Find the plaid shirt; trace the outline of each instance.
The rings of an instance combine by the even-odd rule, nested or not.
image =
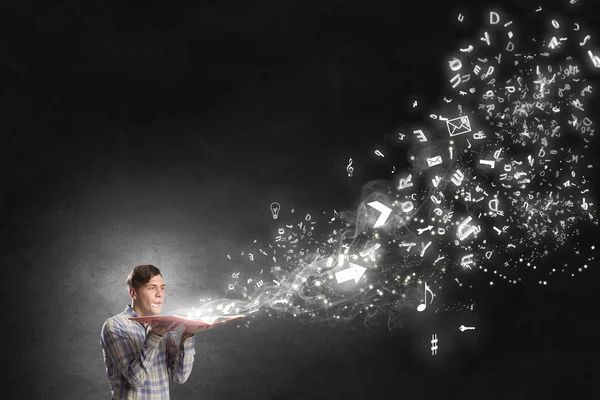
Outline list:
[[[106,320],[102,328],[101,337],[101,344],[107,373],[113,399],[126,400],[169,400],[169,376],[175,382],[181,384],[185,383],[191,372],[194,360],[195,350],[195,335],[183,340],[179,339],[177,332],[167,332],[162,337],[146,330],[141,323],[127,319],[138,316],[129,304],[124,311]]]

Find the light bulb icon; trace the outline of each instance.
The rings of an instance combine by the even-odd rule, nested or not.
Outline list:
[[[274,202],[272,203],[271,203],[270,207],[273,217],[273,219],[277,219],[280,208],[280,204],[278,202]]]

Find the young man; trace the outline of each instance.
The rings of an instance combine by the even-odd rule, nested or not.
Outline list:
[[[194,359],[195,333],[206,328],[200,327],[185,327],[180,342],[176,330],[180,328],[180,324],[160,324],[154,323],[150,326],[129,319],[130,317],[153,316],[161,312],[165,294],[165,285],[159,269],[152,265],[140,265],[135,267],[128,277],[127,282],[132,303],[122,312],[106,320],[102,328],[101,343],[105,365],[112,394],[112,399],[133,399],[142,400],[169,399],[169,377],[176,383],[184,384],[191,373]]]

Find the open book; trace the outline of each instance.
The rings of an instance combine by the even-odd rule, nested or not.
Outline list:
[[[188,326],[211,326],[244,317],[244,315],[215,316],[190,318],[174,315],[166,315],[164,316],[131,317],[130,320],[137,321],[143,323],[150,323],[154,321],[158,321],[162,323],[182,323]]]

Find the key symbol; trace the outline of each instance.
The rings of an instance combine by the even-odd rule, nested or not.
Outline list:
[[[474,327],[466,327],[463,325],[462,324],[459,328],[459,331],[460,329],[462,333],[463,332],[466,330],[473,330],[476,328]]]

